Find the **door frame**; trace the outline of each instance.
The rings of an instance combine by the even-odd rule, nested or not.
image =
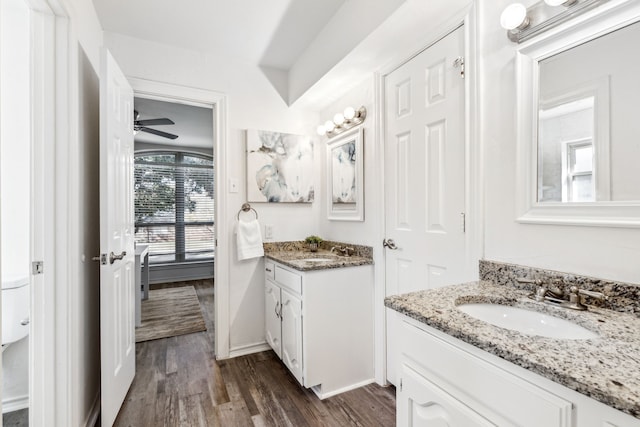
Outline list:
[[[476,5],[470,4],[464,9],[445,20],[438,27],[424,35],[420,41],[418,49],[412,48],[402,50],[390,65],[374,73],[374,100],[375,132],[374,145],[378,154],[375,169],[381,171],[377,176],[376,187],[382,189],[378,198],[379,222],[376,228],[379,232],[377,239],[380,243],[385,238],[387,210],[385,204],[385,136],[386,132],[385,113],[385,84],[387,76],[400,67],[461,26],[464,28],[465,82],[465,168],[468,172],[465,176],[465,206],[467,231],[465,240],[467,251],[466,256],[470,277],[478,277],[477,265],[483,254],[484,237],[483,228],[483,199],[482,142],[479,136],[478,90],[479,84],[477,60],[477,37],[478,30]],[[387,356],[386,352],[387,334],[386,310],[384,303],[386,292],[386,252],[381,249],[380,261],[375,263],[375,308],[374,312],[375,330],[375,380],[380,384],[388,384],[386,370]]]
[[[71,407],[70,388],[69,331],[70,320],[67,316],[69,304],[69,268],[72,260],[68,257],[70,220],[68,215],[69,189],[69,168],[68,151],[70,147],[72,120],[70,114],[74,92],[70,64],[70,35],[69,16],[59,0],[24,0],[30,10],[31,34],[30,48],[31,72],[31,162],[31,236],[30,261],[44,261],[43,274],[30,276],[31,294],[29,346],[29,411],[30,425],[39,426],[49,425],[53,419],[56,425],[67,425]]]
[[[140,95],[148,98],[162,100],[169,102],[189,102],[210,106],[213,112],[214,156],[215,192],[214,196],[215,214],[215,234],[216,242],[221,241],[221,245],[217,244],[214,256],[214,283],[215,327],[214,335],[215,339],[215,355],[217,359],[229,358],[230,348],[229,277],[229,267],[230,261],[229,250],[230,232],[226,213],[227,197],[225,184],[227,175],[227,162],[226,143],[228,139],[227,114],[227,98],[225,94],[209,90],[189,87],[131,77],[127,77],[134,91],[134,96]],[[218,251],[218,247],[222,247],[223,251]]]

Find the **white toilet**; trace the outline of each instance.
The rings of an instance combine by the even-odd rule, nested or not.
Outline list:
[[[29,277],[20,277],[18,278],[2,279],[2,346],[4,346],[20,340],[28,335],[29,331],[30,299]]]

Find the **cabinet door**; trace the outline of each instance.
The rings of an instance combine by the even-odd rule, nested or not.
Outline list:
[[[454,427],[463,426],[468,427],[491,426],[495,425],[457,399],[440,388],[416,371],[404,363],[401,372],[401,386],[397,401],[397,425],[412,427]]]
[[[268,343],[279,357],[282,358],[281,343],[280,296],[280,288],[276,285],[268,280],[265,283],[265,335]]]
[[[302,357],[302,301],[283,288],[281,293],[281,301],[282,307],[281,311],[282,323],[282,360],[299,382],[304,385],[302,377],[303,362]]]

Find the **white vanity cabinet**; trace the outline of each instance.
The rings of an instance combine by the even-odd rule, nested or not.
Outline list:
[[[403,315],[395,313],[398,318],[393,331],[396,335],[399,385],[397,392],[397,423],[398,427],[415,426],[471,426],[592,427],[640,427],[640,420],[504,360]]]
[[[372,382],[374,377],[373,353],[373,267],[369,265],[308,271],[298,271],[268,259],[265,262],[265,332],[266,340],[297,380],[304,386],[311,389],[322,399]]]

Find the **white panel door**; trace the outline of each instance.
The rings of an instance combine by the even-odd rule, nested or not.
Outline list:
[[[394,241],[399,249],[386,251],[386,283],[387,295],[443,286],[465,281],[465,241],[463,225],[465,206],[465,155],[464,84],[459,68],[454,67],[454,61],[464,53],[464,29],[460,27],[387,76],[385,81],[386,97],[385,178],[386,238]]]
[[[280,312],[281,308],[280,301],[280,288],[269,280],[266,280],[265,287],[265,334],[267,342],[278,356],[280,358],[282,358],[281,343],[281,323]]]
[[[102,260],[100,270],[101,370],[101,414],[102,426],[112,426],[135,375],[135,296],[133,223],[134,219],[133,202],[133,91],[114,59],[107,50],[103,49],[101,69],[100,90],[100,249]]]
[[[460,401],[444,391],[407,365],[403,365],[402,372],[402,386],[398,394],[397,405],[397,425],[409,427],[482,427],[495,425]]]
[[[282,360],[299,382],[303,385],[302,372],[303,361],[302,358],[302,301],[286,290],[282,288],[281,294],[282,342]]]

